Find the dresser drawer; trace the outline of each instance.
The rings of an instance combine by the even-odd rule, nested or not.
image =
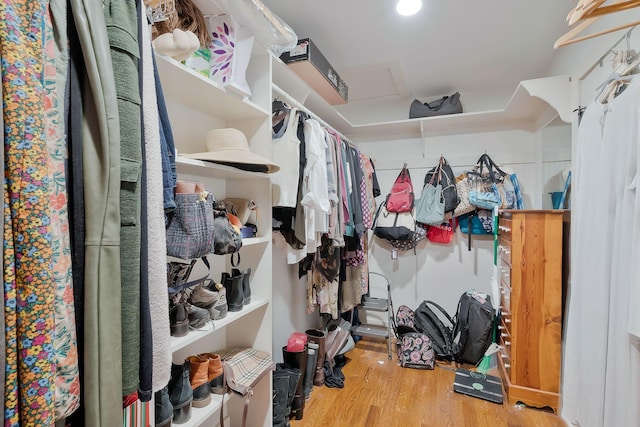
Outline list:
[[[499,280],[503,283],[510,287],[511,285],[511,266],[505,263],[500,263],[498,270],[499,270]]]
[[[507,332],[511,333],[512,323],[512,316],[511,311],[507,307],[503,297],[501,297],[500,313],[501,321],[501,325]]]
[[[511,352],[512,338],[510,333],[508,329],[506,328],[502,328],[504,329],[499,330],[499,343],[504,352],[507,356],[511,357]]]
[[[501,309],[510,313],[511,313],[510,296],[511,298],[511,289],[509,285],[503,281],[501,281],[500,285],[501,305]]]
[[[498,232],[499,236],[503,239],[510,242],[511,240],[512,221],[513,220],[502,217],[499,218]]]
[[[507,378],[511,379],[511,359],[510,354],[508,354],[506,349],[502,346],[501,345],[498,355],[500,358],[506,374]]]
[[[502,262],[511,266],[511,258],[512,260],[511,253],[511,242],[504,239],[500,237],[498,248],[498,255],[501,261]]]

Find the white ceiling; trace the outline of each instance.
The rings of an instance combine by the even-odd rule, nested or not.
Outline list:
[[[299,38],[310,37],[349,87],[349,103],[360,101],[373,101],[391,97],[404,98],[422,98],[447,94],[456,91],[485,91],[500,88],[514,89],[519,81],[545,76],[546,70],[557,51],[553,49],[554,41],[568,29],[565,17],[575,4],[568,0],[423,0],[423,6],[419,13],[411,17],[402,17],[395,13],[395,0],[262,0],[267,7],[293,28]]]

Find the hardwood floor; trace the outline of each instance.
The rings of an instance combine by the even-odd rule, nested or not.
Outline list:
[[[418,427],[566,427],[565,423],[553,413],[535,409],[515,407],[506,403],[501,405],[453,392],[454,371],[437,367],[433,370],[418,370],[398,367],[395,355],[391,361],[387,358],[386,342],[362,339],[348,355],[347,362],[343,369],[345,388],[314,387],[311,397],[306,403],[302,421],[291,420],[291,427],[325,427],[329,426],[368,427],[388,426]],[[443,368],[452,368],[446,364]]]

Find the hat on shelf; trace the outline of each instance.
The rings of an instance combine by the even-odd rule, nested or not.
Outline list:
[[[212,130],[207,133],[205,142],[207,151],[198,153],[184,154],[185,157],[218,163],[235,167],[243,170],[255,172],[273,173],[278,171],[281,168],[276,164],[261,156],[250,152],[247,139],[243,132],[234,128],[224,128]]]

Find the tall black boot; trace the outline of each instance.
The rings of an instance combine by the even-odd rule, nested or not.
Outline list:
[[[273,427],[290,427],[289,419],[291,411],[291,407],[298,381],[300,377],[300,371],[297,369],[293,369],[287,365],[278,363],[273,374]]]
[[[242,274],[234,275],[230,275],[226,272],[222,272],[221,280],[226,292],[227,304],[229,312],[235,312],[240,311],[243,307],[243,293],[242,282],[243,276]]]
[[[301,351],[295,352],[287,351],[286,346],[283,347],[283,353],[284,363],[296,369],[299,369],[301,374],[297,384],[290,415],[291,418],[295,417],[296,420],[301,420],[303,417],[303,412],[305,404],[303,385],[304,375],[306,368],[308,350],[306,344]]]

